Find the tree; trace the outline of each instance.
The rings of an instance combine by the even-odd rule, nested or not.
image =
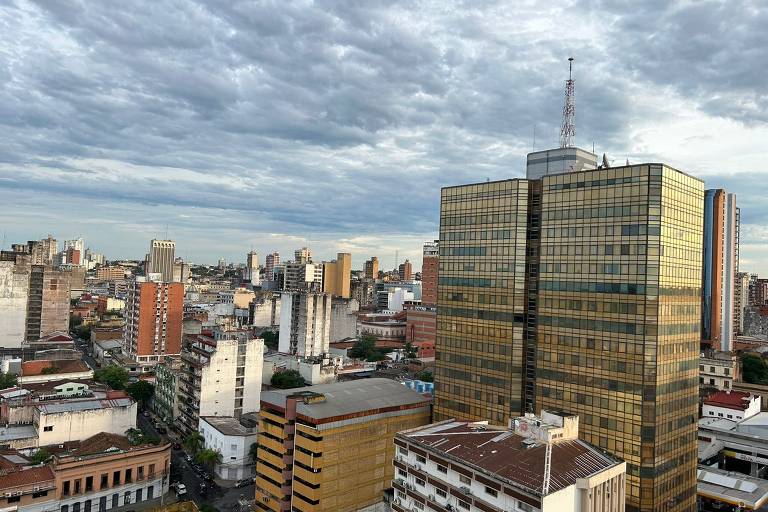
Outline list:
[[[111,388],[115,390],[121,390],[125,389],[129,376],[128,371],[118,365],[112,364],[104,368],[99,369],[94,372],[94,379],[99,382],[105,383]]]
[[[424,382],[432,382],[434,381],[434,377],[432,371],[422,370],[415,375],[415,378]]]
[[[285,370],[287,371],[278,372],[273,375],[270,382],[275,387],[282,389],[288,389],[302,387],[306,385],[305,379],[301,376],[299,372],[295,370]]]
[[[417,356],[417,350],[410,341],[406,341],[405,345],[404,346],[404,354],[405,358],[409,359],[416,358]]]
[[[221,464],[223,460],[223,456],[218,450],[214,450],[209,448],[205,448],[200,450],[195,457],[196,462],[204,466],[208,467],[212,474],[216,464]]]
[[[748,354],[744,354],[741,358],[743,380],[748,383],[768,385],[768,366],[764,360],[759,356]]]
[[[349,356],[353,358],[366,359],[378,351],[376,348],[376,337],[371,335],[364,335],[357,339],[349,352]]]
[[[264,341],[265,346],[272,349],[277,349],[279,341],[279,332],[266,331],[261,334],[261,336]]]
[[[218,509],[212,505],[208,503],[203,503],[199,508],[199,512],[218,512]]]
[[[31,464],[43,464],[51,457],[50,453],[43,448],[38,449],[30,459]]]
[[[204,445],[204,439],[202,435],[198,432],[193,432],[186,436],[183,442],[184,447],[194,456],[195,456],[200,452]]]
[[[156,437],[147,435],[142,431],[138,429],[134,428],[130,428],[125,431],[125,435],[128,439],[129,443],[134,446],[149,444],[157,445],[161,441]]]
[[[249,449],[249,459],[250,459],[252,463],[256,464],[257,460],[257,455],[258,447],[257,443],[252,443]]]
[[[52,365],[41,370],[41,374],[46,375],[54,374],[58,373],[60,370],[59,366]]]
[[[7,373],[0,372],[0,389],[5,389],[17,386],[18,377],[14,374],[9,372]]]
[[[154,393],[155,386],[146,381],[140,380],[127,386],[126,390],[131,397],[138,403],[142,409],[145,408],[147,403]]]

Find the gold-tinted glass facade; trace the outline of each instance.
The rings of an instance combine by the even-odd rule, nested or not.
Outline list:
[[[627,511],[695,511],[697,447],[696,440],[703,202],[704,182],[658,163],[564,174],[542,178],[542,194],[536,334],[536,409],[559,409],[580,415],[580,437],[604,449],[627,461]]]
[[[435,421],[451,418],[487,420],[497,424],[506,424],[509,418],[523,413],[523,381],[522,377],[525,303],[525,273],[528,184],[527,180],[507,180],[444,188],[441,195],[436,353]]]

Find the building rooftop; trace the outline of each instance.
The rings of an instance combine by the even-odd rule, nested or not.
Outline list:
[[[223,435],[230,436],[247,436],[256,434],[257,429],[244,426],[238,419],[231,417],[206,416],[200,418],[217,430]]]
[[[0,476],[0,491],[6,491],[17,488],[30,488],[38,486],[43,488],[42,484],[47,482],[54,483],[54,473],[50,466],[37,466],[10,472]]]
[[[0,444],[2,444],[21,439],[36,438],[37,436],[37,431],[33,425],[14,425],[9,427],[0,428]]]
[[[289,396],[303,394],[310,400],[323,396],[325,400],[309,403],[301,402],[297,403],[297,413],[322,423],[333,418],[369,412],[373,414],[388,409],[396,410],[403,406],[427,406],[431,400],[391,379],[371,378],[284,390],[273,390],[261,393],[261,402],[283,409]]]
[[[704,405],[720,407],[736,410],[745,411],[748,409],[752,399],[752,393],[736,391],[719,391],[712,394],[704,401]]]
[[[697,495],[720,501],[723,501],[733,505],[755,510],[759,509],[768,502],[768,480],[750,477],[740,473],[734,473],[712,468],[699,466],[698,471]]]
[[[23,362],[21,366],[21,377],[43,375],[45,370],[49,368],[55,368],[55,371],[49,370],[54,374],[87,372],[91,370],[84,361],[76,360],[60,360],[56,361],[46,360],[34,360]]]
[[[115,398],[117,399],[89,400],[71,400],[40,404],[35,407],[42,414],[55,414],[90,410],[103,409],[115,407],[126,407],[130,406],[134,403],[132,399],[128,398]]]
[[[100,340],[94,342],[103,350],[108,350],[121,349],[123,345],[122,339],[110,339],[106,340]],[[114,330],[120,330],[119,328]]]
[[[396,434],[429,451],[447,459],[471,466],[490,477],[500,479],[534,494],[541,495],[544,475],[546,444],[542,442],[530,446],[530,439],[516,434],[508,429],[463,421],[448,421],[425,426]],[[573,439],[560,441],[552,444],[550,483],[549,493],[553,493],[576,483],[576,479],[585,478],[624,463],[582,440]]]

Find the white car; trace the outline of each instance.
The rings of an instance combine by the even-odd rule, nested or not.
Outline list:
[[[178,497],[185,495],[187,492],[185,484],[178,484],[177,488],[176,489],[176,493]]]

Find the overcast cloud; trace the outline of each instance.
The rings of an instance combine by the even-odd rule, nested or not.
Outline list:
[[[219,257],[241,262],[248,250],[288,252],[308,241],[320,258],[351,251],[356,269],[368,256],[377,255],[391,268],[395,253],[420,261],[420,242],[437,236],[439,187],[473,181],[523,176],[524,155],[532,149],[535,126],[537,149],[555,145],[569,56],[576,57],[577,144],[623,161],[661,160],[737,193],[742,209],[742,270],[768,272],[768,214],[766,173],[768,13],[763,2],[570,1],[301,1],[165,0],[92,2],[84,0],[0,1],[0,224],[8,243],[53,234],[61,239],[83,235],[91,247],[111,257],[142,257],[151,238],[167,235],[177,240],[177,253],[195,262],[213,262]]]

